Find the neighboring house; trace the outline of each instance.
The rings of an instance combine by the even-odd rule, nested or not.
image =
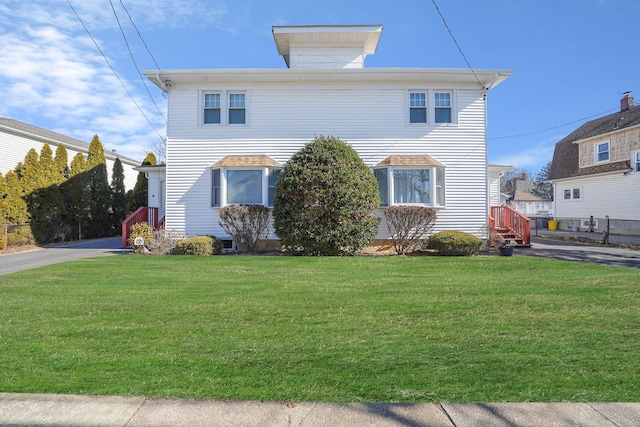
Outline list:
[[[4,175],[15,168],[19,163],[24,161],[28,152],[32,147],[40,155],[41,150],[45,143],[49,144],[54,154],[58,146],[62,145],[67,149],[69,165],[76,154],[81,153],[86,157],[88,155],[89,143],[15,120],[0,117],[0,146],[2,155],[0,155],[0,172]],[[123,166],[126,191],[134,188],[138,173],[133,167],[139,166],[142,162],[105,150],[104,154],[110,183],[114,160],[119,158]]]
[[[586,123],[560,141],[556,145],[548,179],[553,184],[554,198],[554,218],[559,221],[559,229],[570,229],[574,227],[588,229],[590,216],[594,217],[596,230],[603,231],[606,226],[607,216],[610,221],[611,233],[640,235],[640,199],[636,196],[640,183],[640,106],[634,106],[633,98],[626,92],[621,100],[621,111]]]
[[[165,168],[142,168],[149,176],[149,206],[156,208],[166,207],[165,228],[193,235],[205,234],[230,239],[219,225],[219,209],[228,204],[251,203],[272,206],[275,182],[283,166],[292,155],[318,135],[335,136],[351,145],[372,169],[381,189],[382,209],[386,206],[405,204],[433,207],[439,211],[434,231],[455,229],[486,237],[490,196],[489,169],[487,165],[487,92],[511,75],[512,71],[494,70],[392,68],[364,69],[365,56],[375,53],[382,30],[381,26],[272,27],[277,50],[284,58],[287,68],[277,69],[166,70],[144,74],[168,94],[167,163]],[[382,221],[376,239],[388,239],[388,229]],[[277,239],[271,227],[269,239]]]
[[[490,199],[488,204],[491,206],[502,206],[506,205],[509,195],[501,192],[501,182],[504,174],[515,169],[513,166],[489,164],[488,167],[488,178],[489,185],[488,190]]]
[[[525,175],[525,179],[515,179],[515,190],[513,195],[509,200],[507,204],[519,212],[528,217],[547,217],[552,214],[553,204],[552,200],[547,200],[537,195],[533,194],[534,188],[533,182],[529,181]]]

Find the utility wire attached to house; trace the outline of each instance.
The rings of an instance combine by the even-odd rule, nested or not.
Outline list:
[[[163,137],[154,126],[149,119],[135,99],[126,86],[96,41],[84,23],[75,9],[70,2],[70,0],[67,0],[67,3],[89,36],[109,67],[124,89],[145,119],[161,140]]]
[[[158,113],[162,118],[166,126],[167,121],[154,99],[147,85],[146,80],[147,80],[143,75],[136,61],[126,36],[119,19],[114,6],[112,0],[109,0],[112,10],[128,51],[134,65],[148,94]]]
[[[435,0],[431,0],[437,12],[442,19],[443,23],[452,39],[454,43],[458,49],[462,57],[471,71],[479,85],[484,89],[487,89],[480,81],[473,68],[467,58],[458,42],[452,32],[445,18],[441,12]]]

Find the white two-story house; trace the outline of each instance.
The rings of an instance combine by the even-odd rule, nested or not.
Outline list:
[[[275,182],[282,167],[295,152],[319,135],[335,136],[348,143],[356,150],[378,180],[382,202],[380,209],[396,204],[411,204],[432,207],[438,211],[434,232],[451,228],[484,237],[487,231],[491,182],[487,162],[487,92],[511,75],[511,71],[493,70],[401,68],[364,68],[365,58],[376,51],[383,27],[375,26],[279,26],[272,29],[278,52],[283,56],[286,69],[264,69],[166,70],[144,74],[168,94],[167,167],[143,168],[149,177],[149,204],[165,216],[165,229],[184,232],[188,235],[206,234],[229,240],[219,224],[218,209],[229,204],[247,202],[272,206]],[[388,229],[382,221],[376,239],[387,239]],[[268,239],[278,239],[271,231]]]

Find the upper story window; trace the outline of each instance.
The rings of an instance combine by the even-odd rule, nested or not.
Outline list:
[[[275,195],[275,185],[282,169],[278,163],[266,156],[227,156],[212,166],[212,192],[211,207],[220,207],[232,204],[259,204],[272,207]]]
[[[409,97],[410,108],[409,111],[409,123],[427,123],[427,115],[426,92],[410,92]]]
[[[610,145],[609,140],[605,142],[595,144],[595,163],[599,163],[606,162],[610,160]]]
[[[381,201],[381,206],[398,205],[417,205],[439,207],[445,207],[445,166],[428,156],[390,156],[382,162],[374,167],[373,173],[378,183]]]
[[[452,123],[452,112],[451,93],[447,92],[437,92],[433,95],[435,96],[434,102],[435,108],[435,123]]]
[[[220,93],[204,93],[204,124],[221,124],[221,112]]]
[[[640,151],[635,151],[637,152],[632,153],[632,157],[631,166],[633,168],[634,172],[640,172]]]
[[[246,95],[243,93],[229,93],[229,99],[228,122],[230,124],[246,124]]]

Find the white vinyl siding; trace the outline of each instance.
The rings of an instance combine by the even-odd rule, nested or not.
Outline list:
[[[607,174],[564,180],[554,183],[555,193],[554,198],[554,216],[559,219],[566,218],[588,218],[592,215],[596,218],[604,218],[608,215],[611,219],[632,220],[640,220],[640,198],[631,196],[628,189],[640,187],[640,174],[625,174],[621,172],[617,174]],[[581,188],[580,203],[563,201],[564,190],[570,188]]]
[[[251,126],[198,126],[198,97],[206,90],[234,91],[239,88],[211,87],[172,88],[169,97],[169,115],[167,161],[167,228],[185,231],[188,235],[207,234],[226,237],[219,224],[216,210],[211,208],[211,165],[228,155],[266,155],[282,165],[297,151],[317,135],[333,135],[348,143],[359,153],[366,165],[373,166],[390,155],[409,155],[426,154],[446,165],[446,188],[439,190],[446,193],[446,209],[439,210],[434,232],[447,229],[455,229],[479,235],[486,229],[488,213],[486,123],[483,90],[462,88],[452,90],[456,126],[407,126],[407,86],[398,84],[362,85],[290,85],[271,86],[266,84],[244,88],[251,93],[250,106]],[[387,238],[388,230],[381,224],[377,238]]]

